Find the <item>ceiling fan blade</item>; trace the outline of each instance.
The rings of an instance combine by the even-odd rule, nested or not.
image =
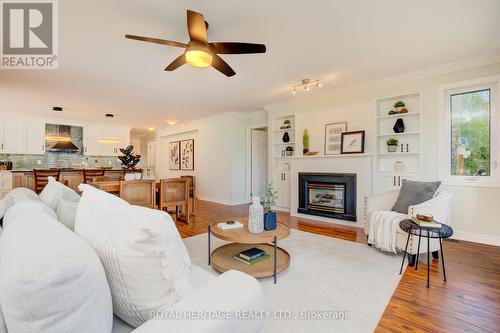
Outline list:
[[[187,10],[187,19],[188,31],[191,41],[195,41],[201,43],[206,44],[208,43],[207,30],[207,26],[204,19],[203,15],[199,13],[189,10]]]
[[[126,34],[125,37],[129,39],[137,40],[147,42],[170,46],[185,48],[187,47],[187,44],[182,43],[178,42],[160,39],[147,37],[138,36],[134,35]]]
[[[220,54],[243,54],[262,53],[266,53],[266,46],[263,44],[244,43],[238,42],[214,42],[209,44],[210,49],[215,53]]]
[[[164,69],[166,71],[173,71],[186,63],[185,55],[184,53],[177,58]]]
[[[218,55],[214,54],[213,57],[212,63],[212,67],[229,77],[230,77],[236,74],[232,68],[221,58]]]

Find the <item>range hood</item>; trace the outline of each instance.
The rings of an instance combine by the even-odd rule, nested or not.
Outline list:
[[[79,128],[67,125],[50,124],[46,124],[46,133],[45,137],[46,143],[46,151],[53,152],[57,152],[76,153],[80,152],[80,148],[73,142],[76,139],[74,133]]]

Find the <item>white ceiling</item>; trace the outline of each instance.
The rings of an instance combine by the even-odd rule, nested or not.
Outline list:
[[[50,109],[54,104],[67,108],[61,117],[90,121],[104,121],[104,113],[116,113],[115,122],[137,127],[163,127],[170,118],[181,122],[220,112],[254,110],[291,97],[290,86],[305,77],[324,79],[326,90],[476,57],[500,51],[500,0],[471,1],[467,0],[376,0],[275,0],[271,1],[215,0],[208,1],[122,0],[59,0],[60,22],[60,60],[59,71],[7,70],[0,71],[0,110],[54,116]],[[186,65],[174,72],[164,72],[163,68],[182,53],[182,49],[124,39],[127,33],[187,42],[186,9],[202,12],[210,24],[209,41],[240,41],[266,43],[268,52],[262,55],[222,55],[236,72],[236,76],[229,79],[213,69],[196,69]]]

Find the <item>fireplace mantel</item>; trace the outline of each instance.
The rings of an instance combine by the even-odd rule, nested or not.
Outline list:
[[[322,155],[302,156],[297,156],[287,157],[287,159],[319,159],[338,158],[356,158],[367,157],[371,157],[374,155],[372,154],[340,154],[338,155]]]

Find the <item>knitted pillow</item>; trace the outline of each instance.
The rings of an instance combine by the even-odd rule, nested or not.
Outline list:
[[[407,214],[409,206],[417,205],[433,198],[434,194],[442,182],[439,181],[435,182],[423,182],[417,181],[403,180],[403,182],[399,194],[398,198],[392,209],[392,210],[403,214]]]
[[[165,311],[173,304],[191,292],[190,259],[183,242],[171,217],[165,212],[132,205],[117,197],[88,185],[82,184],[78,188],[83,192],[77,211],[75,231],[93,247],[104,265],[112,294],[115,314],[130,325],[136,327],[149,320],[151,311]]]

